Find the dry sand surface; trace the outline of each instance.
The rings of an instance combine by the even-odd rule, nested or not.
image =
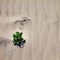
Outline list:
[[[60,60],[60,0],[0,0],[0,60]],[[24,48],[21,48],[17,46],[14,46],[12,40],[12,35],[15,31],[22,31],[23,33],[23,35],[26,40],[26,45],[25,43]],[[15,24],[14,22],[17,20],[19,20],[23,17],[31,18],[30,19],[30,21],[25,24],[24,25],[22,29],[23,30],[20,30],[20,25],[19,23]]]

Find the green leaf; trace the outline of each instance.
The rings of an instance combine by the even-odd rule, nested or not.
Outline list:
[[[22,35],[24,34],[21,32],[17,32],[19,31],[15,32],[15,34],[13,34],[13,41],[14,45],[22,45],[26,42],[23,37]]]

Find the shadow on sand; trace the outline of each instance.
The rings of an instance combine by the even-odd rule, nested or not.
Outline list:
[[[7,38],[0,37],[0,46],[6,46],[11,43],[12,43],[12,40]]]

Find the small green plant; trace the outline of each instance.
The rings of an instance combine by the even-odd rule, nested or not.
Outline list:
[[[26,41],[23,37],[22,35],[24,34],[21,32],[15,32],[15,34],[13,34],[13,41],[14,45],[20,46],[21,48],[22,44],[23,46]]]

